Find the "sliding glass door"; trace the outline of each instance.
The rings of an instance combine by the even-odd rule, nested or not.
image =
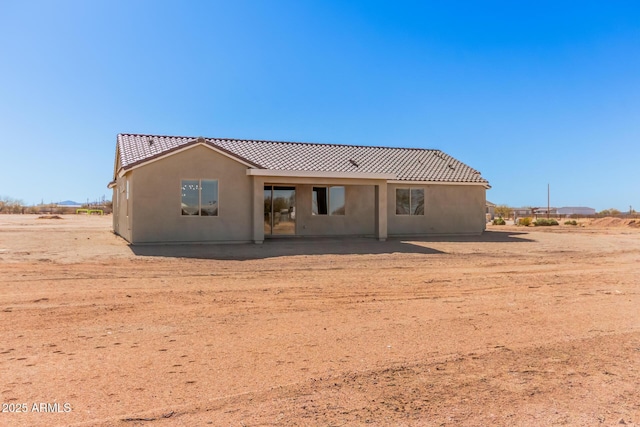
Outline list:
[[[295,235],[295,219],[296,215],[295,202],[295,187],[279,186],[264,186],[264,232],[265,236],[272,235]]]

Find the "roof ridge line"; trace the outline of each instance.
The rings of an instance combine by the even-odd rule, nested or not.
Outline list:
[[[355,144],[329,143],[314,142],[294,141],[261,140],[252,139],[230,138],[205,137],[205,139],[230,141],[247,142],[278,143],[281,144],[306,145],[329,146],[363,148],[386,149],[416,150],[419,151],[437,151],[442,152],[440,149],[430,148],[404,147],[378,146]]]
[[[197,139],[201,137],[207,140],[219,140],[226,141],[247,142],[270,143],[301,145],[332,146],[362,148],[387,149],[415,150],[418,151],[436,151],[446,154],[441,149],[431,148],[403,147],[381,146],[376,146],[357,144],[329,143],[315,142],[293,141],[271,140],[257,139],[235,138],[213,137],[174,135],[164,135],[135,133],[119,133],[118,136],[150,137],[167,138],[174,138]]]
[[[200,136],[192,137],[194,136],[174,135],[162,135],[152,134],[130,133],[118,133],[118,136],[128,136],[149,137],[170,138],[181,138],[194,139],[198,139],[199,137]]]

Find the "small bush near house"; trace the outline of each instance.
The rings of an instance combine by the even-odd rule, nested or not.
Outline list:
[[[539,218],[541,219],[537,219],[534,223],[535,226],[550,226],[559,225],[559,223],[554,219],[549,219]]]
[[[500,217],[493,220],[493,225],[506,225],[506,224],[505,220],[501,217]]]
[[[518,221],[518,225],[527,226],[528,226],[531,224],[532,220],[530,217],[526,217],[524,218],[519,218]]]
[[[511,217],[513,213],[513,209],[505,205],[499,205],[495,207],[495,212],[500,218]]]
[[[569,220],[564,222],[564,225],[570,225],[577,226],[577,221],[575,220]]]

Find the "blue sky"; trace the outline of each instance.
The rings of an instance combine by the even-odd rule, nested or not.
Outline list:
[[[568,1],[504,2],[484,1],[254,1],[5,1],[0,3],[0,194],[33,203],[71,199],[82,202],[111,196],[105,185],[112,179],[116,136],[119,132],[432,148],[440,149],[481,171],[493,186],[486,197],[497,204],[547,206],[547,183],[551,186],[551,205],[640,210],[640,1]]]

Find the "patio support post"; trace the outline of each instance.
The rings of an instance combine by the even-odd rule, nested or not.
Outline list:
[[[376,238],[380,241],[385,241],[387,237],[387,181],[381,181],[375,187],[375,197],[376,213],[375,217],[376,233]]]
[[[253,242],[256,244],[262,244],[264,240],[264,182],[264,178],[257,176],[253,176],[253,196],[252,200],[253,220]]]

